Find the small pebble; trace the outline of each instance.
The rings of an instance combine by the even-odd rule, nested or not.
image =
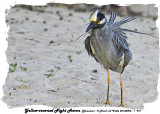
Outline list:
[[[57,14],[59,14],[59,11],[56,11]]]
[[[46,21],[43,21],[44,24],[46,24]]]
[[[23,32],[16,32],[19,34],[26,34]]]
[[[153,19],[155,22],[158,18],[159,17],[153,17]]]
[[[35,20],[31,21],[34,23],[37,21]]]
[[[28,21],[29,19],[30,18],[26,18],[24,19]]]
[[[96,68],[94,71],[93,69],[93,73],[96,73],[97,72]]]
[[[134,31],[139,31],[136,29],[134,29]]]
[[[44,28],[44,31],[48,31],[48,29],[46,28]]]
[[[11,18],[11,20],[14,20],[14,18]]]
[[[37,102],[37,100],[36,100],[33,102]]]
[[[92,80],[96,80],[97,79],[91,78]]]
[[[63,20],[63,17],[60,17],[60,20]]]
[[[48,43],[51,44],[55,42],[53,40]]]
[[[69,16],[73,16],[73,14],[71,13],[69,13]]]
[[[16,90],[16,88],[13,88],[13,90]]]
[[[6,22],[9,22],[9,20],[6,20]]]
[[[58,27],[58,25],[54,25],[54,27]]]

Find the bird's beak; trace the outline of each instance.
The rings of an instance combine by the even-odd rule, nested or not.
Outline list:
[[[96,24],[96,22],[91,22],[89,26],[87,27],[86,31],[87,33],[90,29],[94,29],[93,28]]]

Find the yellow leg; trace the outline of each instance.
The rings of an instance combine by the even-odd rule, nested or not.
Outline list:
[[[109,92],[110,80],[109,73],[109,69],[107,67],[107,78],[108,84],[107,95],[107,99],[105,103],[106,104],[110,104],[109,97]]]
[[[120,72],[120,80],[121,92],[121,105],[119,105],[123,107],[124,106],[123,101],[123,85],[122,78],[122,74]]]

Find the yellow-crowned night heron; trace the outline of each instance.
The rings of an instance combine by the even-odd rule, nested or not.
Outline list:
[[[135,19],[137,19],[131,16],[125,18],[118,22],[114,23],[115,17],[116,19],[116,14],[112,12],[109,20],[108,22],[104,14],[98,10],[97,10],[91,14],[90,18],[90,22],[91,22],[86,31],[87,33],[90,32],[90,36],[87,37],[85,41],[85,47],[89,55],[90,55],[95,58],[96,61],[103,65],[107,72],[108,87],[107,94],[107,99],[105,103],[106,104],[110,104],[109,97],[109,88],[110,84],[109,69],[113,71],[118,72],[120,73],[120,77],[121,95],[121,102],[120,106],[124,106],[123,101],[123,89],[122,74],[124,69],[128,64],[132,58],[132,54],[129,48],[127,41],[126,42],[127,37],[125,31],[138,33],[143,34],[147,34],[126,29],[120,28],[120,26]]]

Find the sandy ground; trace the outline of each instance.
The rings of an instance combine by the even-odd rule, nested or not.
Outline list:
[[[3,101],[10,107],[22,107],[28,105],[45,105],[56,108],[61,107],[83,107],[88,106],[93,107],[110,106],[104,104],[106,99],[107,87],[107,74],[104,68],[96,62],[93,58],[89,57],[84,47],[84,37],[76,43],[74,42],[77,37],[84,33],[87,27],[85,24],[89,22],[88,18],[89,18],[91,12],[83,13],[77,13],[71,10],[60,8],[54,8],[48,7],[45,13],[36,12],[17,8],[12,8],[6,18],[7,24],[10,26],[8,42],[8,49],[6,50],[7,60],[10,65],[10,70],[8,73],[5,84],[3,87],[4,91]],[[154,102],[157,98],[158,93],[157,91],[157,87],[159,68],[158,60],[159,48],[158,49],[159,42],[158,38],[150,37],[150,36],[128,33],[128,41],[130,45],[130,48],[133,54],[133,59],[126,68],[123,74],[124,92],[124,105],[128,108],[143,108],[143,104]],[[132,30],[136,29],[139,31],[151,34],[158,35],[157,30],[151,30],[150,27],[157,25],[152,19],[139,17],[138,19],[124,26],[122,26]],[[118,73],[110,71],[111,82],[110,91],[110,99],[111,107],[118,107],[120,104],[120,77]],[[57,10],[62,17],[62,19],[56,14]],[[116,22],[121,19],[118,15]],[[109,18],[109,14],[105,17]],[[70,60],[68,56],[71,56]],[[48,91],[53,90],[55,91]]]

